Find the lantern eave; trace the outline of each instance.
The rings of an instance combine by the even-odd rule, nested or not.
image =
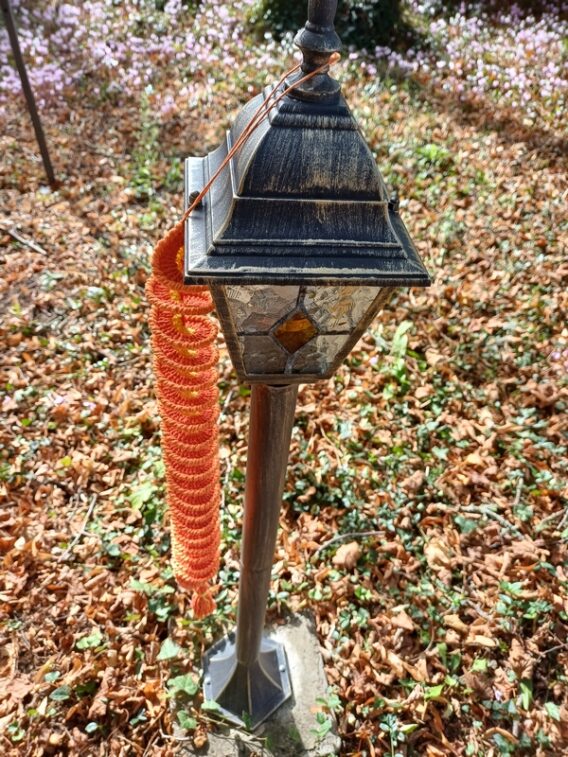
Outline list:
[[[286,267],[268,269],[248,263],[242,259],[230,269],[224,264],[217,269],[210,266],[193,268],[185,273],[183,282],[189,285],[261,285],[298,285],[371,286],[390,288],[413,287],[425,288],[431,286],[431,280],[427,275],[403,273],[397,275],[382,273],[378,275],[368,271],[358,271],[350,270],[342,274],[335,270],[324,269],[317,271],[307,271],[290,265]]]

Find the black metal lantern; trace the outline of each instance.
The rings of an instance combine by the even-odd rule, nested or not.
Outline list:
[[[332,375],[379,311],[395,286],[429,286],[430,280],[398,212],[398,202],[389,198],[386,187],[354,118],[333,79],[327,73],[314,77],[307,92],[301,87],[282,100],[223,171],[200,206],[189,217],[186,224],[185,282],[210,285],[232,360],[241,382],[285,383],[315,381]],[[261,100],[270,94],[268,89],[244,107],[221,147],[207,157],[186,160],[186,206],[192,193],[200,190],[215,172],[249,123]],[[321,53],[312,48],[324,47],[327,58],[340,47],[332,25],[327,29],[320,16],[338,3],[311,3],[308,25],[296,38],[304,53],[303,72],[321,64]]]
[[[304,59],[295,90],[282,99],[219,174],[210,191],[189,216],[185,228],[185,283],[210,286],[232,360],[240,381],[253,384],[247,467],[237,631],[208,650],[204,660],[204,689],[206,698],[216,700],[227,718],[242,724],[244,711],[255,728],[290,696],[291,684],[283,647],[262,636],[298,384],[330,378],[396,287],[429,285],[430,280],[398,212],[398,202],[390,198],[372,155],[334,79],[324,67],[341,45],[332,25],[338,0],[310,0],[306,27],[296,37]],[[232,147],[247,128],[262,99],[270,95],[269,89],[246,105],[220,148],[204,158],[186,160],[186,205],[219,171]],[[316,71],[311,79],[304,81],[306,74]]]

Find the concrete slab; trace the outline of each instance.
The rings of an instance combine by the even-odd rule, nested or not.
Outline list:
[[[253,733],[227,726],[216,726],[206,746],[198,750],[187,742],[181,742],[178,754],[214,757],[332,757],[339,754],[340,740],[337,734],[335,718],[331,715],[332,728],[321,740],[316,733],[317,723],[314,708],[319,697],[326,697],[328,688],[314,622],[310,614],[292,615],[285,624],[268,630],[268,636],[285,645],[292,683],[292,697]],[[180,731],[176,736],[187,735]]]

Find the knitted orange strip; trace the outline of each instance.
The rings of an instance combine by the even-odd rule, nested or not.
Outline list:
[[[166,285],[163,281],[152,277],[147,284],[146,290],[148,299],[152,305],[155,305],[160,308],[189,315],[205,315],[211,312],[212,308],[212,300],[209,292],[194,291],[195,287],[187,288],[189,292],[184,291],[180,293]]]
[[[168,487],[170,499],[183,502],[188,504],[192,503],[196,506],[203,507],[208,506],[213,499],[218,499],[219,495],[219,486],[218,481],[205,486],[201,486],[195,489],[187,488],[185,485],[180,487],[170,480]]]
[[[207,457],[212,460],[217,457],[216,450],[212,447],[210,438],[202,442],[198,442],[193,438],[183,433],[177,425],[169,423],[166,419],[162,419],[162,428],[165,435],[171,437],[180,453],[189,454],[188,448],[193,449],[196,458],[204,459]]]
[[[210,368],[218,362],[218,352],[213,345],[206,345],[199,349],[191,347],[177,347],[166,340],[162,339],[156,339],[154,345],[155,354],[160,358],[165,358],[167,363],[173,366],[175,370],[182,369],[189,369]]]
[[[203,411],[204,407],[210,407],[213,403],[217,403],[219,398],[219,391],[216,387],[206,386],[192,387],[186,388],[182,386],[172,388],[172,386],[158,381],[155,391],[159,399],[169,404],[173,409],[190,410],[193,415],[198,414]]]
[[[172,369],[179,374],[186,376],[190,376],[196,371],[200,371],[212,368],[218,363],[219,357],[218,351],[214,345],[210,345],[205,347],[194,355],[182,357],[175,350],[170,353],[167,348],[167,345],[156,345],[155,352],[155,360]]]
[[[204,316],[185,316],[179,312],[172,315],[172,311],[151,307],[150,322],[154,336],[158,343],[174,344],[177,350],[181,350],[180,354],[185,354],[186,350],[195,350],[213,343],[216,337],[216,324],[210,319]]]
[[[186,467],[181,461],[183,459],[168,450],[164,450],[164,458],[167,468],[167,475],[171,477],[172,481],[178,481],[182,483],[186,481],[191,484],[194,482],[198,482],[203,485],[210,481],[219,477],[219,466],[212,462],[208,461],[207,467],[203,471],[195,472],[195,469]]]
[[[152,274],[145,287],[151,306],[150,321],[154,356],[153,365],[156,378],[155,391],[162,420],[163,451],[166,470],[167,501],[170,513],[173,569],[179,585],[193,592],[191,604],[196,618],[204,617],[216,609],[209,583],[218,570],[220,538],[219,515],[220,497],[218,439],[219,392],[216,385],[218,353],[215,345],[219,329],[209,315],[214,307],[207,287],[189,287],[184,284],[181,269],[183,253],[183,224],[179,223],[157,244],[152,261]]]
[[[163,361],[159,367],[159,381],[161,386],[173,388],[179,387],[183,389],[197,387],[214,385],[217,379],[217,371],[213,369],[206,369],[199,371],[190,371],[185,375],[180,375],[178,371],[172,371]]]

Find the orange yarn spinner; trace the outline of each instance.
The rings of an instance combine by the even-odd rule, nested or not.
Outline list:
[[[216,364],[219,358],[215,344],[218,332],[217,324],[209,315],[213,309],[212,299],[206,287],[184,285],[181,273],[183,254],[183,221],[173,228],[156,246],[152,260],[152,274],[145,287],[151,306],[150,320],[154,358],[155,389],[162,422],[162,445],[166,471],[167,501],[171,519],[172,560],[175,575],[180,586],[193,591],[192,607],[196,618],[203,618],[216,608],[208,583],[216,574],[218,568],[220,536],[219,513],[220,491],[217,423],[219,414]]]

